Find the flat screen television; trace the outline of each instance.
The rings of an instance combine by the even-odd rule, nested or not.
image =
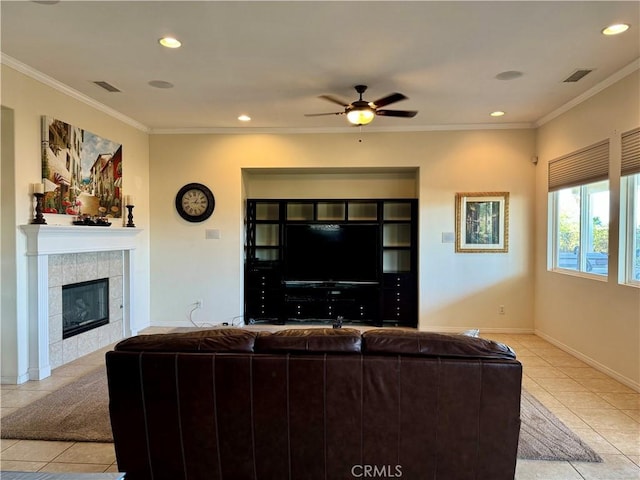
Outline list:
[[[285,231],[284,266],[284,276],[286,281],[335,282],[377,282],[380,259],[379,254],[379,226],[374,224],[304,224],[302,225],[287,225]]]

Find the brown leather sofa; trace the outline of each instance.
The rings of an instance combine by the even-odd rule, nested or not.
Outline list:
[[[287,329],[270,335],[236,328],[132,337],[123,341],[106,354],[112,427],[118,466],[130,479],[213,480],[395,479],[424,480],[513,480],[520,426],[521,365],[506,345],[478,338],[388,329],[371,330],[363,333],[353,329]]]

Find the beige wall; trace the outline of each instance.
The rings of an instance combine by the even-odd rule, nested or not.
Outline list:
[[[16,301],[17,311],[15,315],[6,315],[3,307],[1,321],[3,341],[2,347],[2,380],[10,382],[23,379],[26,373],[28,358],[27,332],[28,318],[26,263],[26,239],[17,226],[29,223],[33,215],[30,183],[41,182],[41,119],[43,115],[51,116],[119,143],[123,144],[123,190],[136,196],[135,222],[143,231],[137,238],[135,274],[137,286],[133,322],[142,327],[149,325],[149,234],[148,185],[149,155],[148,134],[108,115],[85,103],[42,83],[3,64],[1,94],[2,106],[13,111],[12,132],[2,131],[2,135],[13,134],[13,154],[2,156],[3,172],[12,170],[14,177],[14,192],[10,199],[11,206],[4,205],[5,195],[3,190],[2,261],[15,261],[15,271],[8,280],[2,279],[3,295],[12,293]],[[45,215],[48,224],[69,224],[71,220],[69,216]],[[4,218],[7,207],[13,214],[13,225],[8,225]],[[11,235],[15,240],[15,247],[5,240],[5,235]],[[5,344],[5,333],[10,340]],[[4,229],[12,229],[10,234]],[[13,291],[7,293],[5,287]]]
[[[536,246],[535,320],[536,332],[602,369],[640,390],[640,289],[618,284],[618,224],[620,184],[620,134],[640,125],[640,83],[638,70],[592,98],[539,128],[538,135],[538,153],[540,161],[537,171],[536,186]],[[610,142],[611,161],[610,165],[611,217],[609,278],[606,282],[547,271],[547,165],[550,160],[608,138]]]
[[[242,288],[244,199],[249,195],[261,197],[375,198],[387,196],[415,196],[420,198],[420,329],[455,331],[471,327],[495,331],[533,331],[533,281],[531,257],[533,250],[534,174],[536,167],[529,161],[534,153],[535,135],[534,130],[494,130],[490,131],[405,133],[287,135],[152,135],[150,143],[151,171],[151,317],[154,324],[187,324],[193,302],[202,298],[204,308],[192,313],[196,324],[229,322],[241,317],[243,310]],[[508,254],[455,254],[453,243],[442,243],[442,232],[454,232],[454,197],[457,192],[509,191],[511,195],[510,250]],[[175,193],[188,182],[200,182],[210,186],[216,197],[216,210],[211,218],[201,224],[190,224],[179,217],[174,208]],[[205,240],[206,229],[220,229],[221,240]],[[506,315],[498,314],[498,305],[505,305]],[[285,169],[281,174],[274,173],[273,169]]]
[[[15,318],[17,314],[16,292],[17,288],[17,276],[15,256],[16,247],[14,198],[15,194],[14,133],[14,113],[12,109],[1,107],[0,132],[0,228],[0,250],[2,254],[2,260],[0,266],[0,319]],[[24,354],[20,360],[17,355],[4,355],[4,352],[15,352],[15,347],[19,326],[16,322],[3,322],[0,341],[0,348],[3,353],[1,360],[4,369],[17,373],[20,363],[26,363],[26,357]]]
[[[360,168],[354,171],[346,169],[309,169],[289,171],[285,169],[243,169],[243,182],[245,189],[246,198],[274,198],[275,191],[280,198],[371,198],[373,192],[377,198],[416,198],[418,194],[418,169],[396,169],[382,168],[368,169]]]

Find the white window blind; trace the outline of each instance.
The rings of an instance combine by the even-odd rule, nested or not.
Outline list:
[[[553,191],[608,179],[609,161],[609,139],[577,151],[549,162],[548,191]]]
[[[627,132],[623,133],[621,137],[622,148],[621,171],[622,176],[630,175],[640,173],[640,128],[638,128]]]

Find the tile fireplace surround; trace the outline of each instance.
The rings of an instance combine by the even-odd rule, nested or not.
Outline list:
[[[20,227],[26,235],[28,263],[29,345],[29,380],[40,380],[49,376],[52,369],[124,337],[136,334],[131,318],[134,283],[132,274],[135,270],[135,236],[142,230],[134,228],[118,228],[83,226],[24,225]],[[91,280],[105,277],[110,279],[109,303],[110,307],[110,323],[62,341],[62,285]]]

